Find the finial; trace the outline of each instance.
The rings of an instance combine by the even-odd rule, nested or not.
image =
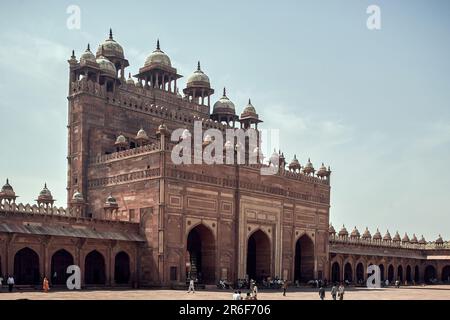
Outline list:
[[[72,54],[71,58],[74,59],[75,59],[75,55],[74,50],[72,50]]]
[[[158,38],[157,41],[157,50],[160,50],[160,43]]]
[[[129,72],[129,79],[131,79],[131,72]]]
[[[197,70],[200,71],[201,69],[200,65],[200,61],[198,61]]]
[[[251,99],[249,97],[248,104],[251,105]]]
[[[112,28],[110,28],[109,35],[109,39],[112,40],[113,40]]]
[[[295,153],[294,156],[294,160],[297,160],[296,155]]]
[[[224,87],[223,90],[223,96],[226,96],[226,87]]]
[[[45,181],[44,185],[44,189],[47,189],[47,186]]]
[[[6,184],[9,184],[9,179],[7,178],[6,180]]]
[[[87,47],[87,51],[90,51],[90,44],[88,42]]]
[[[322,161],[322,167],[324,167],[324,163]]]

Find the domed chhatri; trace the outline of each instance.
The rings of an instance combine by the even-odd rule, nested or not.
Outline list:
[[[84,198],[81,192],[77,190],[76,189],[72,197],[72,202],[77,203],[77,202],[80,203],[84,202]]]
[[[110,29],[109,33],[109,37],[102,43],[99,46],[97,50],[97,56],[98,58],[101,54],[102,55],[109,57],[114,57],[122,59],[124,59],[124,51],[121,45],[114,40],[113,38],[112,29]],[[103,47],[103,52],[102,50]]]
[[[205,98],[207,98],[206,106],[210,106],[210,96],[214,93],[214,89],[211,88],[210,81],[209,77],[202,71],[200,65],[200,61],[198,61],[197,68],[187,79],[187,85],[183,92],[190,101],[203,105],[205,105]]]
[[[422,245],[428,244],[427,243],[423,235],[422,234],[421,238],[418,243]]]
[[[410,243],[410,239],[407,233],[405,231],[405,234],[403,238],[402,239],[402,243]]]
[[[130,72],[127,80],[126,83],[130,85],[135,85],[135,82],[131,76],[131,74]]]
[[[236,116],[235,107],[234,103],[227,97],[226,92],[226,88],[224,88],[223,91],[223,96],[214,104],[213,109],[211,116],[212,119],[221,122],[225,122],[228,124],[233,121],[233,125],[234,127],[234,122],[239,118]]]
[[[391,236],[389,232],[389,230],[387,230],[387,231],[383,238],[383,241],[390,241],[392,240]]]
[[[329,225],[329,234],[331,235],[335,235],[336,233],[335,229],[331,223]]]
[[[401,240],[398,230],[394,236],[393,241],[394,242],[400,242]]]
[[[440,234],[439,235],[437,239],[436,238],[435,244],[440,245],[444,244],[443,238],[442,238]]]
[[[110,194],[109,195],[106,200],[105,202],[105,206],[112,207],[117,207],[118,205],[118,204],[115,198]]]
[[[362,236],[362,239],[369,240],[371,239],[371,234],[368,228],[367,226]]]
[[[303,169],[303,172],[304,174],[309,176],[310,175],[314,175],[315,170],[312,163],[311,164],[310,158],[308,158],[308,162],[307,163]]]
[[[246,129],[252,128],[253,123],[254,125],[254,129],[258,129],[258,123],[262,123],[262,120],[260,120],[255,108],[252,103],[250,97],[247,105],[244,109],[240,116],[240,121],[242,125],[243,128]]]
[[[348,232],[346,228],[345,229],[345,225],[343,225],[338,235],[341,237],[346,237],[348,236]]]
[[[53,206],[53,204],[55,201],[50,191],[47,187],[47,184],[45,183],[43,188],[39,194],[37,200],[38,206],[42,206],[43,205],[46,207]]]
[[[96,58],[94,54],[90,51],[90,46],[88,43],[86,51],[81,55],[80,59],[80,63],[84,64],[89,63],[96,63]]]
[[[126,146],[127,144],[127,140],[125,136],[121,134],[116,138],[115,145],[118,146]]]
[[[163,123],[159,125],[156,133],[157,137],[160,137],[161,135],[168,136],[170,135],[170,131],[167,127],[165,123]]]
[[[331,170],[327,169],[323,162],[322,164],[316,175],[321,179],[328,178],[330,176],[331,172]]]
[[[111,76],[111,77],[115,78],[117,74],[117,71],[115,65],[103,55],[100,55],[96,60],[97,64],[98,64],[100,69],[103,73],[105,75]]]
[[[1,204],[4,200],[5,201],[8,203],[14,203],[17,197],[18,197],[14,191],[13,187],[9,184],[9,180],[7,177],[5,185],[4,184],[0,191],[0,202]]]
[[[300,172],[301,168],[301,165],[296,156],[295,154],[293,159],[288,166],[288,169],[291,171],[298,172],[296,171]]]
[[[380,232],[378,228],[377,228],[376,232],[373,237],[372,239],[376,241],[381,241],[382,239],[381,233]]]
[[[355,226],[350,235],[350,238],[355,239],[359,239],[360,237],[360,233],[356,226]]]
[[[160,43],[158,38],[156,48],[147,58],[145,62],[144,66],[157,65],[161,65],[169,67],[172,67],[170,57],[160,49]]]
[[[418,242],[418,240],[415,234],[413,234],[413,236],[410,241],[411,244],[417,244]]]
[[[135,138],[139,146],[141,146],[145,144],[149,141],[149,138],[145,130],[141,127],[137,134]]]

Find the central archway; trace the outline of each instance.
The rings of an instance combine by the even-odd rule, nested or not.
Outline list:
[[[305,282],[314,279],[314,244],[312,240],[307,235],[303,235],[297,240],[295,250],[294,276],[295,281]]]
[[[71,275],[66,273],[67,267],[74,264],[74,260],[72,255],[68,251],[61,249],[54,253],[51,260],[51,283],[54,285],[62,285],[66,284],[67,278]]]
[[[269,237],[261,230],[258,230],[250,236],[248,240],[247,253],[247,274],[249,278],[254,280],[259,281],[271,275],[271,246]]]
[[[199,283],[211,284],[215,283],[216,279],[215,271],[216,247],[214,234],[209,228],[202,224],[200,224],[190,231],[187,238],[187,254],[189,257],[190,267],[187,271],[187,278],[197,279]]]
[[[36,285],[40,284],[39,256],[35,251],[27,247],[20,250],[15,254],[14,259],[14,269],[15,283],[19,285]]]
[[[85,283],[93,285],[104,285],[106,281],[105,268],[105,262],[104,258],[100,252],[93,250],[86,256],[85,261]]]

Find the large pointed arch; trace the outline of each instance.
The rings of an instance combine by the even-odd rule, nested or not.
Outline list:
[[[65,285],[68,277],[71,275],[66,273],[67,267],[74,264],[74,260],[71,253],[64,249],[60,249],[53,254],[51,260],[51,271],[50,280],[53,285]]]
[[[106,283],[105,260],[102,254],[98,250],[94,250],[86,255],[85,262],[85,283],[89,285],[103,285]]]
[[[14,257],[14,269],[15,283],[19,285],[36,285],[40,284],[41,277],[40,273],[39,262],[39,256],[32,248],[26,247],[17,251]]]
[[[208,227],[203,224],[198,224],[189,231],[186,244],[186,252],[188,264],[186,277],[188,278],[197,279],[200,283],[211,284],[216,283],[216,240],[213,231]]]
[[[304,234],[298,238],[295,245],[295,250],[294,273],[294,280],[301,282],[307,282],[314,279],[314,241],[306,234]]]
[[[247,243],[247,258],[246,271],[249,278],[258,281],[260,281],[267,277],[271,275],[272,254],[271,253],[271,242],[269,236],[265,232],[260,229],[256,229],[249,237]]]

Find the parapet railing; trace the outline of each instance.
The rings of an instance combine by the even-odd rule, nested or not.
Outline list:
[[[110,160],[114,160],[131,157],[134,156],[152,151],[159,150],[160,150],[160,143],[152,143],[154,144],[150,144],[139,147],[134,148],[116,152],[109,154],[95,156],[90,159],[90,163],[93,164],[98,164],[110,161]]]

